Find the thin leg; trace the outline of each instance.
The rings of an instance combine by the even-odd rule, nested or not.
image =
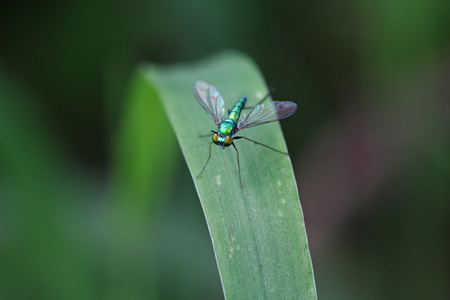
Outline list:
[[[270,85],[268,93],[255,105],[258,105],[262,103],[274,92],[274,88],[271,86]]]
[[[233,139],[238,139],[243,138],[256,144],[263,146],[272,150],[279,153],[286,154],[290,154],[273,148],[269,146],[258,142],[243,136],[236,136],[238,137],[233,137]]]
[[[240,166],[239,157],[239,153],[234,143],[232,143],[233,146],[237,153],[237,161],[238,167],[239,177],[241,188],[243,188],[243,186],[241,178]]]
[[[204,135],[199,134],[199,137],[209,137],[212,135],[208,134],[202,134]],[[211,132],[216,134],[218,132],[211,130]]]
[[[259,105],[269,98],[270,95],[274,92],[274,88],[271,86],[270,85],[268,93],[256,104],[251,107],[246,108],[246,109],[250,109],[258,105]]]
[[[211,157],[211,149],[213,142],[211,142],[210,145],[209,152],[209,156],[203,168],[197,177],[198,178],[199,178],[201,174],[202,174],[206,167],[206,166],[208,163]]]

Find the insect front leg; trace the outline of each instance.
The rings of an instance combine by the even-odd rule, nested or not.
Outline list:
[[[207,160],[204,166],[201,171],[197,177],[198,178],[199,178],[201,174],[202,174],[206,167],[211,157],[211,149],[213,142],[210,143],[209,151],[209,155]]]
[[[204,137],[209,137],[212,135],[208,134],[199,134],[199,137],[203,138]],[[217,134],[217,131],[211,130],[212,133]]]

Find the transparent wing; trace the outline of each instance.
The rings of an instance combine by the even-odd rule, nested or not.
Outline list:
[[[193,88],[194,95],[197,100],[214,122],[218,125],[224,120],[225,112],[225,106],[224,101],[222,97],[216,89],[216,88],[203,81],[197,81]]]
[[[264,103],[251,108],[248,112],[244,112],[241,116],[242,121],[238,122],[237,129],[239,130],[283,119],[288,117],[295,113],[297,106],[295,103],[286,101],[281,102],[279,101],[274,101],[272,102]]]

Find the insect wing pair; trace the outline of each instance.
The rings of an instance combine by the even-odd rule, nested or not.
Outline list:
[[[295,103],[287,101],[275,101],[257,105],[243,112],[239,122],[237,124],[237,128],[236,132],[243,129],[268,123],[280,120],[288,117],[295,113],[297,106]],[[203,81],[197,81],[194,86],[194,94],[197,100],[205,110],[217,126],[226,119],[224,100],[215,87]]]
[[[211,147],[213,143],[220,144],[223,149],[224,145],[217,142],[218,136],[224,135],[228,142],[225,146],[233,146],[237,153],[237,159],[240,183],[243,188],[241,177],[239,158],[239,153],[233,141],[237,139],[243,138],[252,142],[270,149],[274,151],[286,154],[286,153],[275,149],[271,147],[242,136],[234,136],[238,131],[244,129],[280,120],[288,117],[295,113],[297,106],[295,103],[287,101],[276,101],[265,103],[261,103],[268,97],[266,97],[256,105],[248,109],[245,109],[246,97],[244,100],[240,99],[231,111],[239,114],[236,121],[236,114],[232,117],[231,113],[227,117],[224,100],[215,87],[203,81],[197,81],[194,86],[193,91],[197,100],[217,126],[217,131],[211,131],[214,133],[213,140],[210,145],[209,157],[200,173],[198,177],[202,174],[211,157]],[[228,124],[233,124],[229,133],[220,132],[221,122],[228,122]]]

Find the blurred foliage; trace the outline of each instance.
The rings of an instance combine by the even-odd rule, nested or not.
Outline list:
[[[449,298],[450,292],[445,280],[449,269],[448,253],[450,181],[449,88],[450,69],[449,2],[444,0],[344,1],[194,1],[82,1],[73,2],[4,1],[0,5],[0,275],[0,299],[190,298],[195,299],[222,298],[222,291],[206,226],[194,188],[170,130],[153,140],[155,147],[174,147],[165,159],[170,161],[164,185],[159,183],[161,203],[152,206],[143,195],[130,193],[113,183],[127,171],[113,166],[120,152],[116,147],[125,127],[131,73],[140,61],[150,61],[162,64],[194,60],[224,48],[235,48],[250,54],[262,69],[268,83],[276,88],[275,99],[296,101],[300,106],[297,115],[283,122],[284,133],[295,165],[315,270],[319,299]],[[141,160],[147,169],[154,161]],[[143,208],[135,218],[136,207]]]

